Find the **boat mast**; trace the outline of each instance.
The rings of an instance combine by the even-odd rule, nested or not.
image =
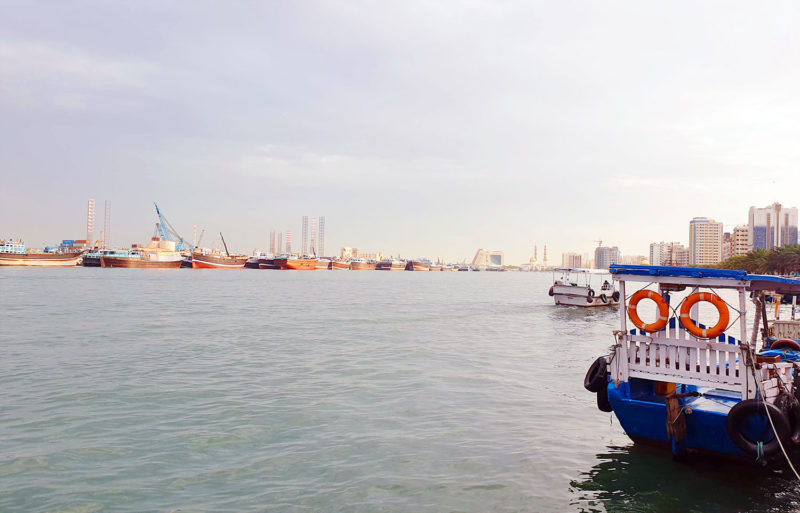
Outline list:
[[[227,256],[230,257],[230,253],[229,252],[223,236],[221,232],[220,233],[220,234],[223,244],[224,245]]]

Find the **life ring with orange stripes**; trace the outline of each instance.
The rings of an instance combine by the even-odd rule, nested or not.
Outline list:
[[[688,296],[684,301],[680,310],[680,321],[684,328],[690,333],[698,338],[709,339],[715,338],[722,334],[728,326],[730,318],[729,310],[726,304],[718,295],[704,292],[697,292]],[[718,322],[711,328],[700,328],[690,317],[690,309],[697,303],[702,301],[710,302],[717,309],[719,316]]]
[[[641,330],[649,333],[659,331],[666,327],[669,316],[669,307],[663,297],[655,291],[651,290],[643,289],[636,292],[632,295],[627,308],[628,315],[635,326]],[[637,310],[638,303],[643,299],[650,299],[654,301],[658,308],[658,317],[655,322],[648,324],[644,323],[639,316]]]

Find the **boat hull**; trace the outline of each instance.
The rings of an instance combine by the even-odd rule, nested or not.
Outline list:
[[[335,261],[331,263],[331,269],[334,270],[349,270],[350,268],[349,263],[345,262]]]
[[[196,255],[192,255],[192,268],[197,269],[243,269],[247,258],[246,256],[232,256]]]
[[[272,258],[263,258],[258,260],[258,268],[260,269],[275,270],[279,270],[280,268],[275,262],[276,259]]]
[[[618,306],[619,302],[613,300],[612,296],[614,291],[612,290],[603,291],[599,294],[594,295],[590,295],[590,288],[585,286],[574,286],[554,284],[552,288],[553,296],[555,304],[559,306],[594,307],[601,307]]]
[[[430,271],[430,266],[422,262],[417,262],[408,262],[406,266],[406,270],[413,271],[421,271],[426,272]]]
[[[274,260],[274,264],[281,270],[316,270],[317,259],[293,259],[281,258]]]
[[[0,253],[0,266],[24,266],[47,267],[73,267],[77,265],[82,256],[83,252],[73,252],[69,253],[27,253],[23,254],[9,253]]]
[[[350,270],[375,270],[378,263],[362,262],[350,262]]]
[[[137,258],[103,257],[101,257],[101,267],[108,268],[180,268],[182,263],[182,259],[166,261],[150,260],[144,260]]]

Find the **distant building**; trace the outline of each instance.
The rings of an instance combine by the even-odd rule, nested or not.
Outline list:
[[[286,251],[287,255],[292,253],[292,231],[288,229],[285,233],[286,243],[285,241]]]
[[[750,243],[748,226],[736,226],[732,232],[731,241],[731,256],[737,256],[746,255],[750,250]]]
[[[358,253],[358,249],[356,248],[346,247],[342,247],[340,251],[340,258],[345,260],[348,259],[357,257]]]
[[[650,257],[649,261],[651,265],[668,266],[685,266],[689,265],[689,253],[688,249],[678,242],[668,242],[655,242],[650,244]]]
[[[276,254],[276,235],[274,230],[272,230],[271,232],[270,230],[269,249],[270,247],[269,252],[274,255]]]
[[[581,268],[583,264],[582,257],[579,253],[569,252],[567,253],[562,253],[562,267],[571,268]]]
[[[283,254],[282,248],[283,240],[283,236],[282,232],[278,232],[276,239],[277,243],[276,253],[274,254],[278,255]]]
[[[594,256],[595,268],[600,269],[608,269],[613,264],[619,264],[621,261],[619,248],[615,246],[613,247],[608,247],[598,246],[595,250]]]
[[[675,243],[671,249],[670,263],[667,265],[677,266],[681,267],[688,266],[690,262],[690,253],[689,249],[684,246],[680,244]]]
[[[796,207],[786,208],[779,203],[775,203],[765,208],[750,207],[748,217],[748,231],[750,250],[761,249],[771,250],[776,247],[798,243],[798,212]]]
[[[722,257],[722,223],[709,218],[701,217],[695,217],[690,222],[689,246],[690,262],[691,265],[714,265],[720,262]]]
[[[732,236],[730,232],[724,232],[722,237],[721,250],[721,260],[724,261],[728,259],[732,256]]]
[[[647,262],[647,258],[643,255],[622,255],[620,261],[620,263],[624,265],[642,265]]]
[[[482,266],[491,267],[502,267],[504,264],[504,253],[500,251],[490,251],[483,249],[479,249],[472,261],[472,267],[478,267]]]
[[[301,255],[308,255],[308,240],[309,242],[308,235],[308,216],[302,216],[301,225]]]
[[[325,217],[321,215],[318,219],[318,233],[317,246],[318,256],[325,256],[324,244],[325,240]]]

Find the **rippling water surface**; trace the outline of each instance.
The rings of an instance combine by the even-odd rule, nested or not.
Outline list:
[[[551,275],[534,273],[311,272],[100,269],[0,269],[0,511],[51,512],[135,512],[344,511],[348,512],[625,511],[786,511],[798,506],[800,492],[785,472],[699,462],[675,462],[667,452],[633,446],[612,417],[596,410],[594,395],[583,390],[582,379],[588,365],[612,343],[611,331],[617,326],[617,312],[554,307],[547,293]]]

